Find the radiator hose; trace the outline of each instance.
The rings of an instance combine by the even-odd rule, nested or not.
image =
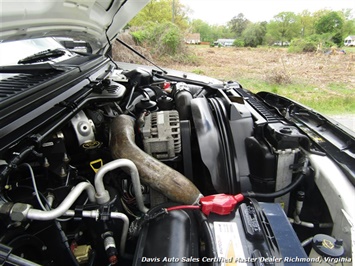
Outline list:
[[[113,119],[111,126],[111,135],[110,144],[112,155],[114,159],[125,158],[133,161],[137,167],[141,181],[163,194],[171,200],[175,202],[186,204],[198,204],[202,195],[193,183],[184,176],[170,167],[159,161],[141,150],[135,143],[135,133],[134,131],[135,119],[127,115],[121,115]]]
[[[298,186],[303,180],[308,173],[309,175],[309,169],[308,165],[309,163],[309,159],[305,157],[302,168],[301,172],[298,176],[292,183],[287,186],[286,187],[274,192],[270,193],[257,193],[250,191],[252,192],[245,192],[241,193],[244,197],[257,198],[271,199],[275,198],[280,197],[290,192]]]

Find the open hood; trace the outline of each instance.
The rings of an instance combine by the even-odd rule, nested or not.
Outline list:
[[[0,16],[1,16],[0,41],[6,41],[37,38],[40,37],[68,37],[89,42],[95,52],[107,46],[108,40],[112,40],[123,27],[150,1],[148,0],[44,0],[28,1],[18,0],[0,0],[1,9]]]

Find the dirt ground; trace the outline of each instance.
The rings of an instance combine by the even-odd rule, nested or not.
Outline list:
[[[224,80],[254,79],[258,81],[262,80],[270,83],[274,82],[279,83],[294,83],[307,85],[324,92],[324,95],[343,96],[344,90],[339,90],[333,89],[340,85],[348,92],[354,90],[349,93],[355,95],[355,53],[340,54],[308,53],[298,54],[288,53],[286,48],[240,48],[226,47],[222,48],[203,46],[190,46],[190,48],[199,60],[197,65],[175,64],[164,64],[164,62],[159,62],[170,68],[210,76]],[[339,114],[331,117],[355,132],[355,114]]]
[[[287,49],[279,48],[245,48],[223,47],[222,48],[203,46],[189,46],[198,59],[196,65],[168,64],[161,63],[170,68],[207,75],[224,80],[238,80],[238,78],[254,79],[268,81],[279,78],[284,78],[291,82],[310,84],[321,88],[325,88],[325,84],[336,83],[345,84],[346,87],[355,89],[355,54],[335,54],[327,55],[323,53],[312,53],[297,54],[287,53]]]
[[[258,81],[263,80],[270,83],[293,83],[309,85],[322,89],[326,89],[331,84],[339,84],[348,89],[355,89],[355,49],[346,54],[340,54],[336,52],[332,54],[318,53],[306,53],[300,54],[288,53],[286,48],[260,48],[210,47],[205,45],[187,46],[190,51],[188,58],[184,63],[174,63],[168,55],[162,59],[155,58],[150,54],[148,49],[135,45],[132,37],[128,34],[124,34],[119,37],[143,54],[149,59],[161,66],[168,68],[210,76],[226,81],[231,80],[239,81],[241,79],[254,79]],[[114,60],[134,63],[147,64],[147,62],[135,55],[130,51],[116,43],[113,47],[113,56]]]
[[[270,83],[274,82],[279,83],[294,83],[308,85],[318,89],[329,95],[342,94],[343,90],[337,90],[331,89],[332,86],[336,87],[338,85],[347,90],[353,90],[355,96],[355,53],[340,54],[336,53],[331,54],[317,53],[291,54],[287,52],[287,49],[276,48],[238,48],[226,47],[222,48],[203,46],[191,46],[190,48],[197,59],[197,64],[182,64],[158,62],[163,66],[188,72],[210,76],[227,81],[227,80],[254,79],[258,81],[262,80]],[[342,114],[334,116],[329,116],[355,132],[355,114]]]
[[[243,84],[242,80],[247,80],[264,81],[268,83],[289,84],[301,84],[312,88],[325,97],[338,96],[348,98],[348,95],[355,95],[355,48],[346,54],[337,54],[312,53],[296,54],[288,53],[286,48],[245,48],[223,47],[221,48],[198,45],[200,46],[189,46],[191,54],[186,63],[173,63],[171,58],[167,57],[162,60],[156,58],[152,58],[148,50],[138,47],[144,55],[162,67],[200,74],[217,78],[226,81],[230,80],[239,81]],[[121,58],[117,56],[116,60],[137,63],[146,64],[147,62],[133,55],[127,59],[127,54],[133,54],[124,48],[118,46],[113,48],[121,52],[113,54],[124,56]],[[355,132],[355,114],[351,114],[339,115],[332,117]],[[134,46],[133,40],[128,40],[132,46]],[[246,88],[253,90],[250,86]],[[333,89],[338,87],[342,89]]]

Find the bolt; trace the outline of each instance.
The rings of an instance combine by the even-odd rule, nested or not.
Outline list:
[[[63,160],[63,162],[69,162],[70,159],[69,158],[67,154],[68,153],[64,153]]]
[[[44,156],[44,161],[43,165],[46,169],[47,168],[50,166],[48,159],[45,157]]]
[[[287,127],[283,127],[280,131],[282,133],[287,134],[291,134],[292,132],[291,128]]]
[[[60,175],[59,173],[60,177],[65,177],[67,174],[64,168],[65,167],[61,167],[60,171]]]

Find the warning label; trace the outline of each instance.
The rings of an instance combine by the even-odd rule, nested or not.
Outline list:
[[[224,259],[221,261],[221,265],[229,266],[238,265],[247,265],[245,262],[245,257],[242,244],[240,238],[237,226],[234,222],[214,222],[214,230],[218,257]],[[238,260],[235,259],[238,258]]]

